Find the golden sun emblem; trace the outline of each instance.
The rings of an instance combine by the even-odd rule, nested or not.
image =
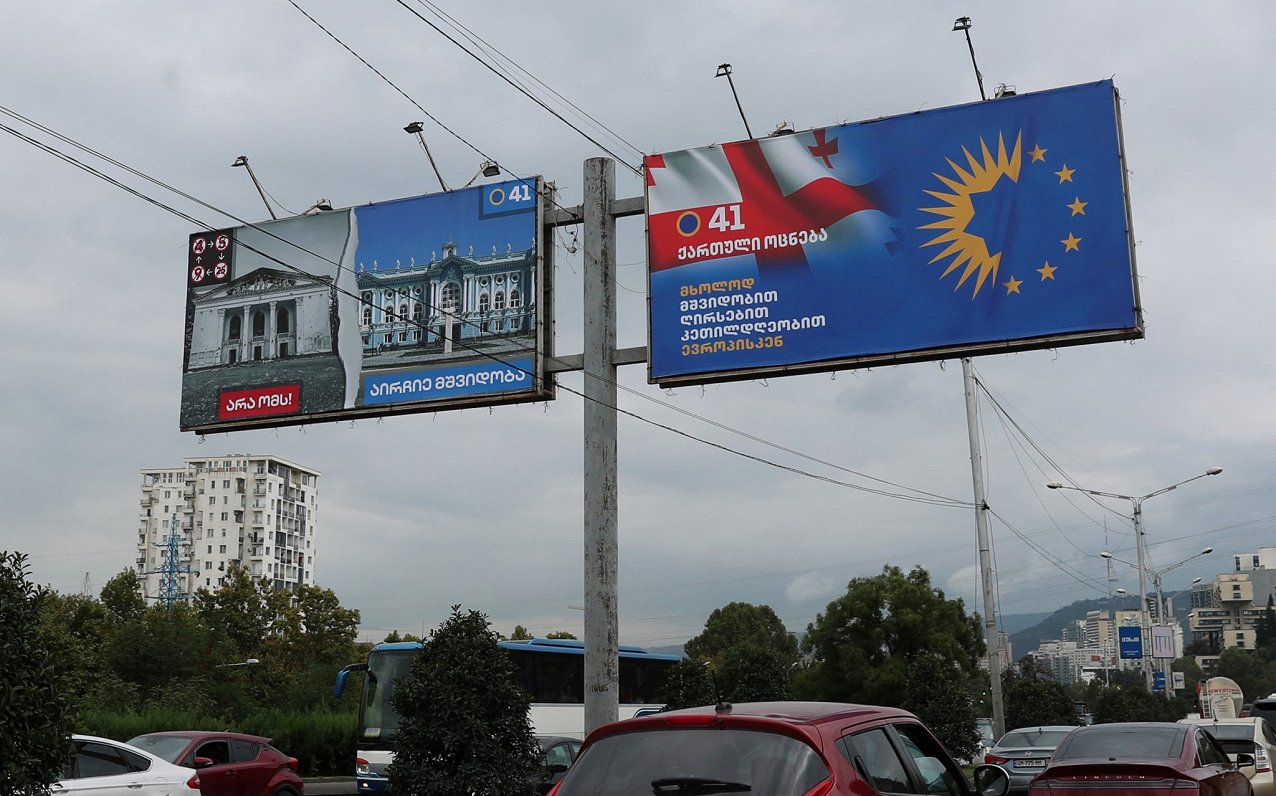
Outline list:
[[[990,278],[995,282],[1002,252],[990,252],[984,237],[966,231],[975,214],[971,195],[991,190],[1003,175],[1017,183],[1021,164],[1021,134],[1016,138],[1012,152],[1008,154],[1003,137],[999,133],[995,157],[981,137],[980,144],[982,161],[963,146],[969,169],[947,160],[956,179],[935,173],[935,177],[950,189],[951,193],[929,190],[925,192],[946,204],[938,207],[920,208],[923,212],[939,215],[941,219],[918,228],[943,231],[921,246],[948,245],[927,263],[932,264],[949,257],[954,258],[940,277],[944,278],[962,268],[955,290],[961,287],[973,275],[978,274],[973,291],[972,300]]]

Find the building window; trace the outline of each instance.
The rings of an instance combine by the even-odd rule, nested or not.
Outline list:
[[[479,296],[478,307],[479,312],[484,313],[488,312],[490,308],[490,299],[488,294],[484,293]]]
[[[362,326],[371,326],[372,322],[372,308],[369,306],[364,306],[362,313]]]
[[[277,333],[282,334],[288,334],[290,331],[290,316],[287,309],[282,307],[277,310]]]
[[[443,311],[450,313],[456,313],[460,307],[460,288],[458,284],[454,282],[448,282],[443,287],[441,293],[441,307]]]
[[[264,337],[265,333],[265,312],[257,311],[252,314],[252,333],[254,338]]]
[[[226,545],[220,545],[219,548],[219,553],[221,554],[225,554],[226,552]]]
[[[241,318],[237,315],[230,317],[228,332],[228,342],[238,342],[241,338]]]
[[[516,289],[511,289],[510,294],[509,306],[512,308],[517,308],[521,307],[521,295],[520,291]]]
[[[505,307],[505,294],[501,291],[497,291],[494,296],[493,301],[493,311],[502,311]]]

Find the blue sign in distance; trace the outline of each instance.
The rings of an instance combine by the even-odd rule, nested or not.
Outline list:
[[[1134,626],[1120,626],[1118,630],[1118,640],[1119,658],[1124,659],[1141,659],[1143,655],[1143,649],[1141,633],[1141,628]]]
[[[1152,692],[1164,692],[1166,684],[1164,672],[1158,672],[1153,673],[1153,679]]]

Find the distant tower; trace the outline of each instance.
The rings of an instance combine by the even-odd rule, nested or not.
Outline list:
[[[162,602],[167,609],[171,609],[174,603],[187,602],[190,596],[183,586],[185,578],[181,576],[190,574],[192,570],[186,562],[190,555],[189,546],[182,543],[178,535],[178,515],[174,512],[170,524],[170,531],[165,541],[155,545],[162,549],[160,568],[144,574],[158,574],[160,578],[157,594],[152,598]]]
[[[90,598],[94,597],[90,573],[86,571],[83,580],[81,594],[85,597]]]

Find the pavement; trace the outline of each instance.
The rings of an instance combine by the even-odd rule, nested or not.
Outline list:
[[[305,778],[304,783],[304,791],[307,796],[356,796],[357,792],[354,777],[319,777],[317,778]]]

